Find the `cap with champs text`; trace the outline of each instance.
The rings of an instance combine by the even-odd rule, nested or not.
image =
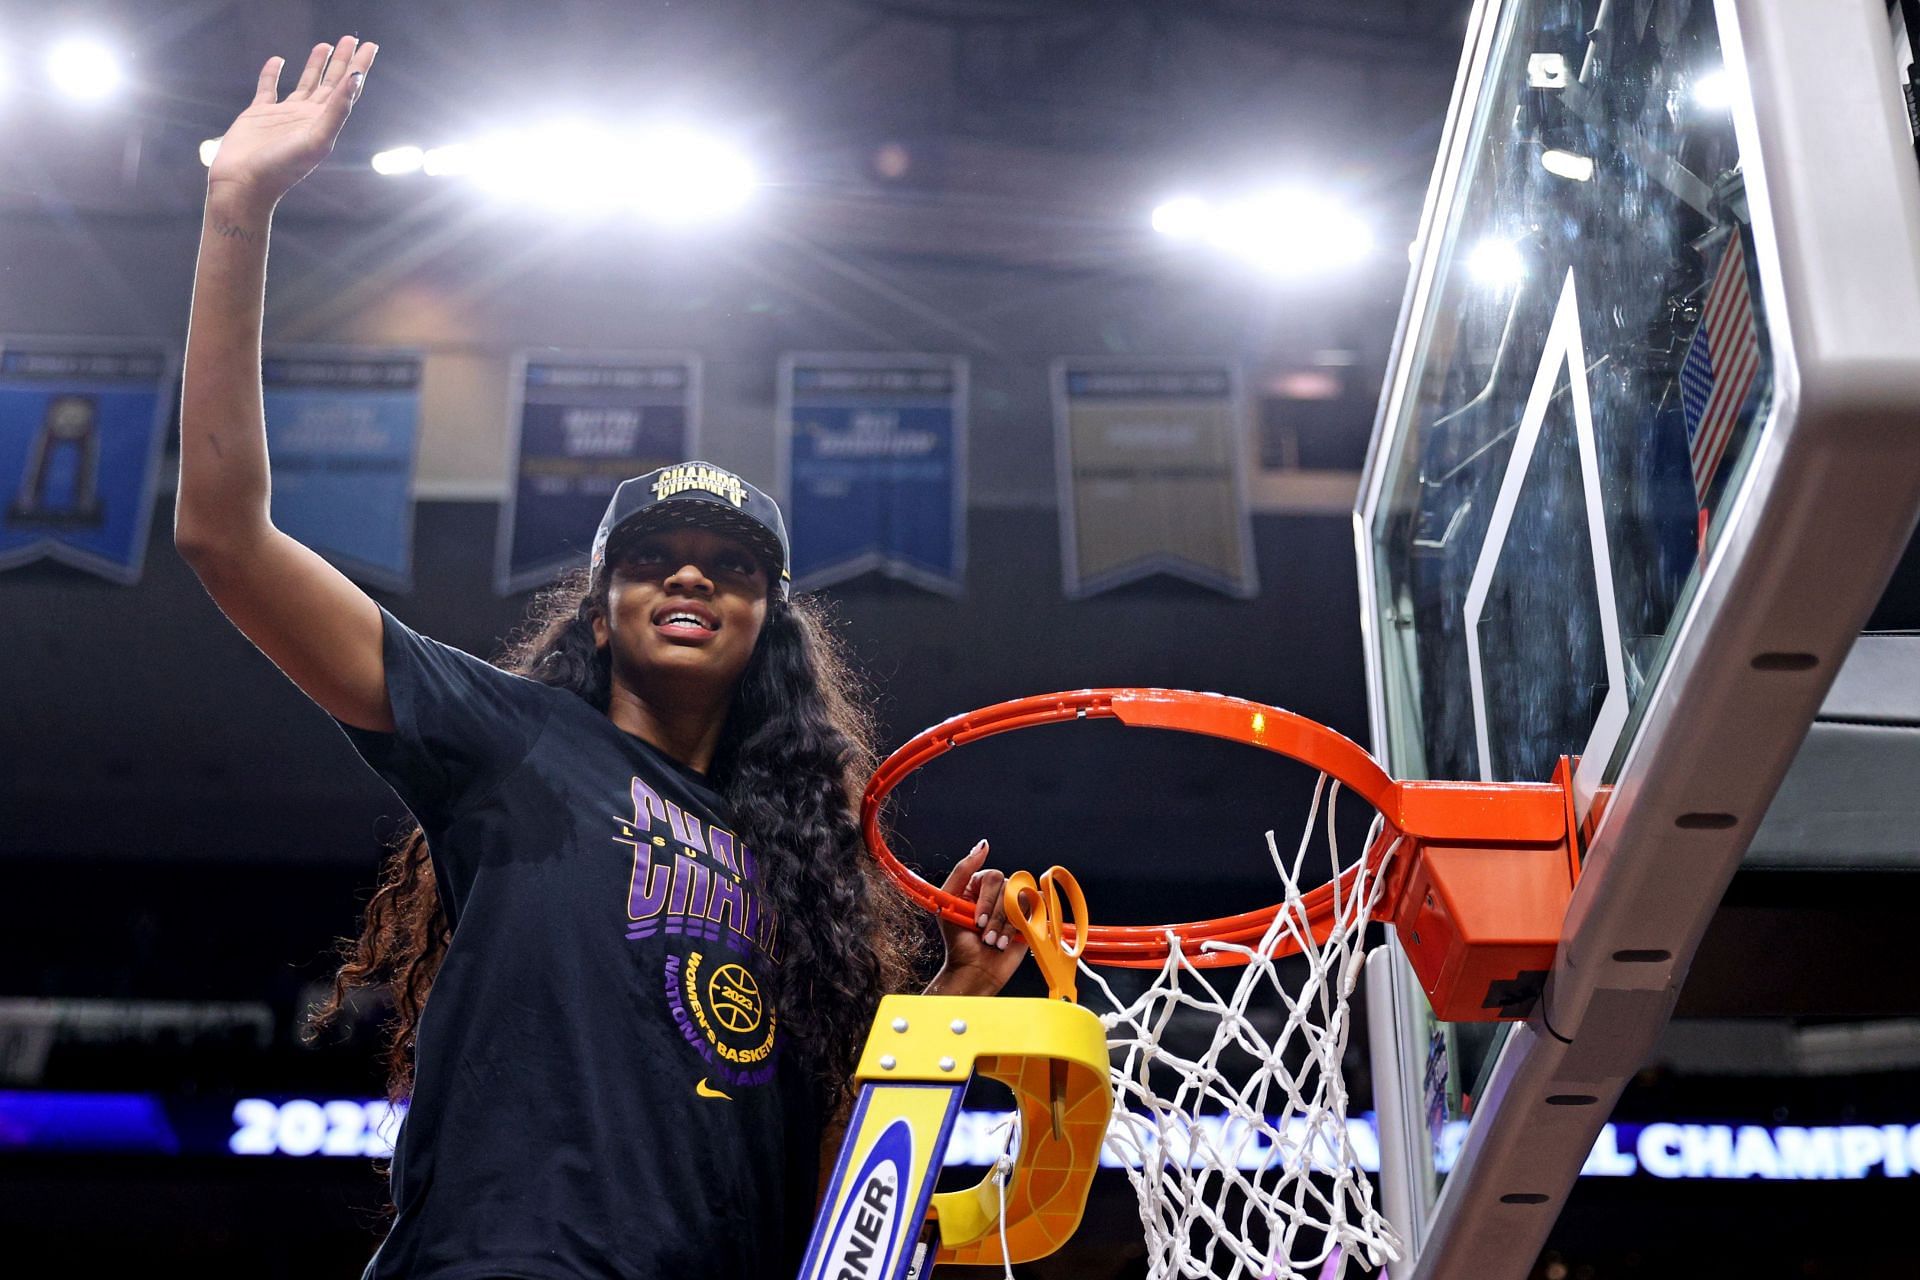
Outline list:
[[[592,545],[591,568],[597,573],[604,563],[611,540],[671,527],[694,526],[740,538],[763,561],[775,594],[785,599],[790,585],[790,544],[780,509],[771,497],[731,472],[705,462],[691,461],[665,467],[620,483],[600,523]]]

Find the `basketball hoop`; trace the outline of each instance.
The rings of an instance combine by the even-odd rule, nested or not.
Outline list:
[[[879,765],[862,800],[862,827],[873,854],[912,899],[942,919],[973,928],[977,906],[922,879],[892,852],[880,827],[884,802],[906,776],[954,748],[1012,730],[1085,719],[1202,734],[1274,751],[1320,771],[1304,836],[1290,859],[1266,836],[1282,891],[1273,906],[1236,915],[1160,926],[1091,924],[1077,882],[1058,866],[1039,878],[1016,871],[1005,889],[1009,919],[1029,942],[1054,998],[1074,999],[1077,967],[1102,994],[1115,1110],[1105,1145],[1119,1157],[1137,1194],[1153,1277],[1302,1278],[1356,1255],[1376,1267],[1399,1257],[1397,1238],[1376,1206],[1350,1139],[1342,1064],[1370,922],[1394,926],[1440,1017],[1455,1021],[1524,1017],[1549,970],[1576,871],[1568,763],[1546,785],[1395,782],[1361,747],[1331,729],[1287,711],[1217,694],[1120,687],[1021,698],[949,719],[914,737]],[[1361,796],[1376,813],[1362,853],[1343,864],[1333,814],[1342,788]],[[1176,1019],[1212,1022],[1211,1043],[1199,1053],[1174,1051],[1166,1039]],[[1308,888],[1299,883],[1306,853],[1322,826],[1333,866],[1330,880]],[[1158,971],[1131,999],[1117,994],[1095,967]],[[1274,1010],[1266,1034],[1257,1027],[1256,1006]],[[1234,966],[1243,971],[1229,983],[1208,974]],[[1275,961],[1291,955],[1304,962],[1283,972]]]
[[[1244,964],[1242,947],[1258,942],[1291,904],[1299,925],[1323,942],[1339,901],[1363,877],[1379,873],[1387,850],[1398,846],[1398,857],[1372,919],[1394,924],[1440,1017],[1454,1021],[1524,1017],[1550,963],[1578,867],[1566,780],[1543,784],[1393,781],[1358,744],[1317,722],[1284,710],[1219,694],[1147,688],[1108,688],[1025,697],[948,719],[909,740],[876,768],[862,801],[862,824],[868,847],[896,882],[920,906],[955,925],[974,926],[975,905],[924,880],[893,854],[880,827],[883,803],[905,777],[954,748],[1002,733],[1072,720],[1113,719],[1129,727],[1184,731],[1255,746],[1308,764],[1373,806],[1382,823],[1362,860],[1299,898],[1243,914],[1162,926],[1087,925],[1082,954],[1086,963],[1101,967],[1161,968],[1177,939],[1188,963],[1198,968]],[[1298,954],[1299,940],[1291,933],[1281,937],[1276,955]]]

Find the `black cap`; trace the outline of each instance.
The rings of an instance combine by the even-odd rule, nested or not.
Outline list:
[[[786,599],[790,583],[788,538],[778,504],[759,489],[729,471],[704,462],[692,461],[669,466],[622,482],[613,495],[593,540],[590,564],[597,573],[605,562],[608,545],[615,533],[623,537],[671,527],[694,526],[737,537],[757,554],[766,566],[774,594]]]

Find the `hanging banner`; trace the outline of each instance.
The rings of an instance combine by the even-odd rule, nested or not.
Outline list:
[[[687,354],[554,352],[523,353],[516,362],[510,417],[514,468],[511,491],[502,511],[496,550],[496,589],[504,595],[543,585],[565,569],[585,564],[595,531],[614,490],[625,479],[696,456],[700,368],[697,357]]]
[[[965,568],[966,361],[961,357],[926,355],[793,353],[781,359],[778,406],[780,487],[792,536],[794,588],[806,591],[873,571],[932,590],[957,596],[963,588]]]
[[[279,528],[362,582],[393,591],[411,588],[412,487],[416,449],[422,357],[414,351],[329,348],[279,348],[266,352],[262,370],[265,414],[272,471],[272,518]]]
[[[1243,598],[1258,591],[1244,481],[1243,411],[1234,371],[1223,367],[1119,367],[1097,362],[1057,361],[1053,368],[1057,472],[1059,476],[1064,590],[1069,597],[1083,597],[1155,574],[1169,574]]]
[[[156,480],[166,423],[160,389],[170,383],[170,362],[164,348],[145,342],[104,343],[51,339],[12,339],[0,344],[0,500],[0,570],[48,557],[124,584],[139,580],[149,535]]]

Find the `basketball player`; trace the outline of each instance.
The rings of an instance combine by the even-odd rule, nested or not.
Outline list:
[[[867,717],[817,608],[788,594],[788,538],[776,504],[735,475],[700,462],[667,468],[621,485],[595,535],[590,568],[544,595],[522,643],[497,667],[416,634],[270,521],[259,342],[269,224],[277,201],[329,153],[377,54],[351,37],[314,49],[295,87],[281,98],[277,57],[263,68],[254,100],[227,131],[212,164],[186,360],[175,542],[229,619],[330,715],[419,823],[393,853],[322,1021],[352,987],[383,982],[393,993],[392,1087],[412,1101],[392,1160],[393,1226],[366,1270],[369,1277],[765,1277],[794,1274],[810,1227],[823,1153],[878,997],[908,980],[911,945],[899,902],[862,849],[853,805],[871,765]],[[929,990],[949,994],[996,993],[1020,959],[982,841],[956,867],[945,887],[978,902],[977,932],[944,926],[946,961]]]

